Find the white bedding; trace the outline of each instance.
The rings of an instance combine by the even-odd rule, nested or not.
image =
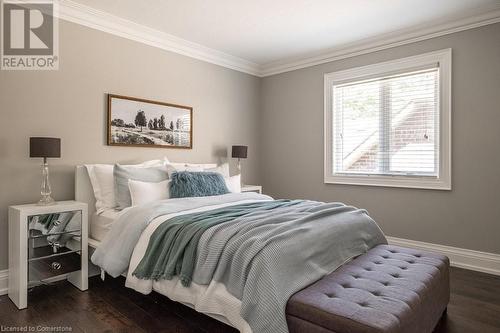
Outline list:
[[[175,277],[171,280],[162,280],[156,281],[139,279],[132,274],[143,257],[148,245],[151,235],[162,222],[169,218],[190,213],[206,211],[223,207],[251,202],[256,200],[242,200],[234,202],[218,205],[205,206],[197,209],[186,210],[179,213],[164,215],[153,220],[143,232],[134,250],[129,266],[126,282],[126,286],[144,294],[148,294],[153,290],[173,300],[190,306],[199,312],[204,313],[224,322],[236,328],[241,332],[248,333],[252,332],[250,327],[246,321],[240,316],[241,301],[230,294],[226,289],[224,285],[213,281],[207,286],[198,285],[192,282],[190,287],[184,287],[181,283],[179,279]]]
[[[89,237],[96,240],[101,241],[103,240],[105,236],[109,231],[114,221],[119,217],[122,212],[117,210],[112,209],[108,209],[103,211],[99,214],[95,213],[92,216],[90,220],[89,231]]]

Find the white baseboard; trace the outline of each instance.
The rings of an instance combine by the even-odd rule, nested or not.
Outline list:
[[[389,244],[439,253],[449,257],[452,266],[491,274],[500,276],[500,254],[496,254],[448,246],[417,241],[387,236]],[[8,293],[8,269],[0,271],[0,295],[4,295]]]
[[[4,270],[1,270],[0,273],[0,295],[4,295],[8,293],[8,269]]]
[[[423,242],[392,237],[387,237],[389,244],[439,253],[447,256],[450,260],[451,266],[487,273],[500,276],[500,254],[496,254],[448,246]]]

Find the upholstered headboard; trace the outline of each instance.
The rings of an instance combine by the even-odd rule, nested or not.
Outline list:
[[[92,217],[95,212],[95,204],[96,200],[95,199],[93,190],[88,173],[87,169],[84,165],[76,166],[75,177],[75,200],[80,202],[84,202],[88,204],[88,214],[89,218]]]

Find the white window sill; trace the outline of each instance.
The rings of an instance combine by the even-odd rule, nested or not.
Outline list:
[[[451,190],[451,183],[450,179],[443,179],[431,177],[406,176],[392,176],[370,175],[357,175],[353,176],[347,175],[325,175],[324,179],[324,183],[329,184],[361,185],[368,186],[390,187],[407,188],[442,190]]]

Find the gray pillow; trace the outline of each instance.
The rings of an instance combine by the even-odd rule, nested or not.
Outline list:
[[[128,183],[129,179],[147,182],[160,182],[168,179],[168,174],[164,166],[149,167],[145,167],[123,166],[116,163],[113,170],[115,185],[115,197],[117,205],[116,209],[121,210],[127,207],[131,206],[131,198]]]
[[[175,172],[172,174],[170,186],[170,198],[198,197],[221,195],[229,193],[229,191],[226,185],[224,178],[221,173],[215,172],[192,172],[183,171],[179,172]]]

